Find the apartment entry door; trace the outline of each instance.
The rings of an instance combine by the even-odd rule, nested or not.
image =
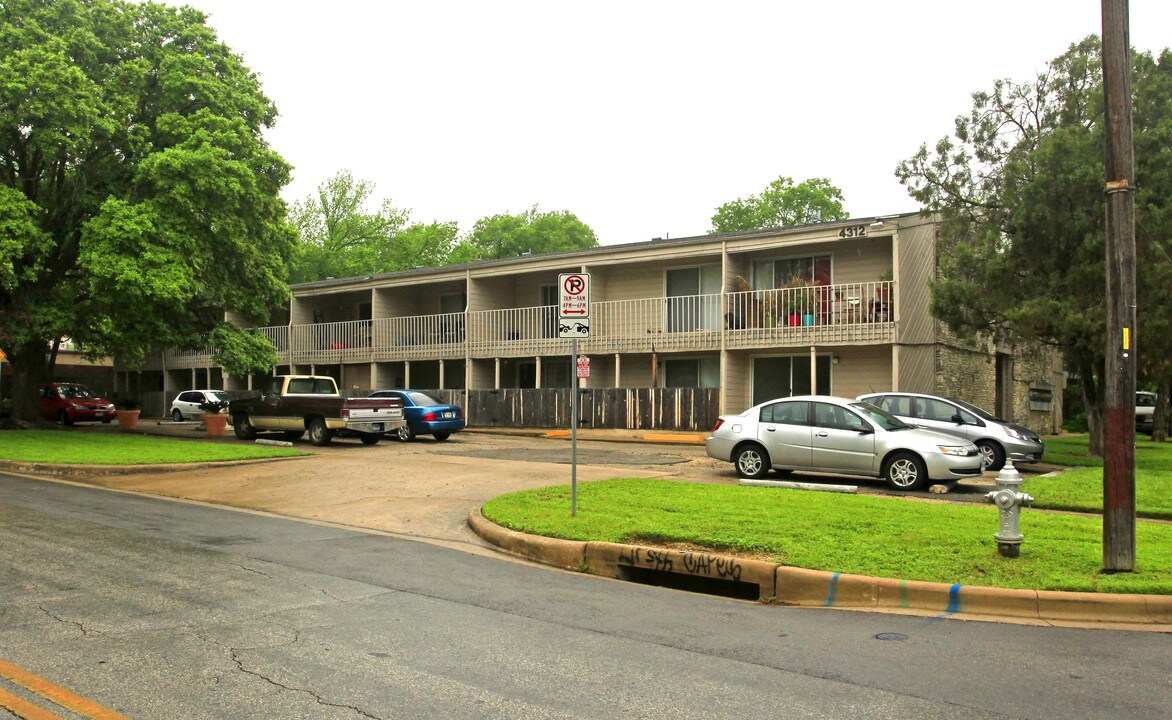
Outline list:
[[[795,356],[757,357],[752,359],[752,406],[776,398],[810,394],[827,395],[831,394],[831,357],[827,355],[816,356],[816,388],[811,389],[810,360],[809,355]]]

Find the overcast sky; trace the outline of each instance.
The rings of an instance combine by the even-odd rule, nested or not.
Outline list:
[[[778,176],[828,178],[844,192],[846,209],[857,218],[918,210],[892,173],[898,162],[951,131],[953,118],[971,109],[970,93],[990,88],[995,77],[1027,81],[1074,41],[1101,30],[1100,0],[821,2],[543,1],[190,0],[184,3],[204,10],[220,36],[259,77],[281,115],[267,139],[296,169],[284,196],[291,202],[305,197],[342,168],[376,184],[375,197],[411,211],[414,222],[457,221],[463,234],[481,217],[502,213],[569,210],[594,229],[602,245],[705,234],[716,206],[757,192]],[[1144,51],[1172,46],[1172,1],[1131,0],[1131,42]]]

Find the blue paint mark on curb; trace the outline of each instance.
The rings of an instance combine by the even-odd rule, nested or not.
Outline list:
[[[959,613],[961,606],[959,593],[962,586],[961,584],[955,584],[951,586],[949,593],[949,604],[946,612],[951,613]]]
[[[827,606],[833,606],[835,603],[835,599],[836,585],[840,575],[840,572],[835,572],[833,575],[829,585],[828,595],[824,605]]]

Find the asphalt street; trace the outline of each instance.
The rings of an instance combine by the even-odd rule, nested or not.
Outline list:
[[[379,533],[40,479],[0,474],[0,658],[131,718],[250,719],[282,718],[738,718],[758,716],[884,718],[1166,718],[1172,715],[1172,638],[1164,634],[1015,625],[857,612],[836,612],[768,606],[562,572]],[[3,690],[31,695],[5,682]]]

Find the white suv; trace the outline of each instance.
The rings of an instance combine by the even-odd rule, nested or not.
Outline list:
[[[1154,431],[1154,410],[1157,397],[1156,393],[1144,391],[1137,391],[1136,396],[1136,408],[1135,412],[1136,420],[1136,432],[1150,433]]]
[[[203,402],[212,401],[228,401],[229,397],[221,391],[205,389],[203,390],[190,390],[181,392],[171,403],[170,414],[174,422],[181,422],[189,418],[197,418],[203,415],[204,411],[200,406]]]

